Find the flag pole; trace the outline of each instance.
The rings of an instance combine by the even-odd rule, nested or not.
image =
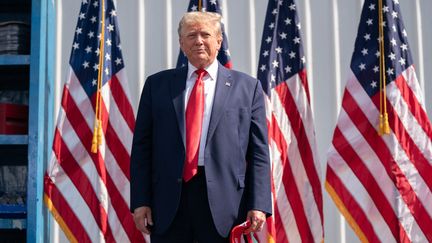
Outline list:
[[[198,11],[200,11],[201,13],[202,9],[202,0],[199,0],[198,3]]]
[[[379,135],[390,134],[390,130],[389,126],[387,109],[386,104],[386,86],[385,63],[385,57],[384,44],[385,40],[384,33],[382,6],[382,0],[378,0],[379,8],[378,12],[379,24],[378,22],[379,30],[379,34],[380,40],[379,44],[380,56],[380,105],[379,128],[378,131]]]
[[[102,144],[102,133],[101,110],[101,91],[103,79],[102,75],[103,63],[104,59],[103,55],[104,51],[104,43],[105,21],[105,0],[102,0],[101,11],[101,17],[102,19],[101,24],[101,28],[100,49],[99,56],[98,73],[98,77],[96,97],[95,117],[94,124],[94,128],[92,142],[91,153],[97,153],[98,146]]]

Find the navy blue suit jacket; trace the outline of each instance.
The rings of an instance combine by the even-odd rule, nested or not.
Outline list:
[[[215,225],[220,235],[227,237],[232,226],[245,220],[247,211],[254,209],[271,214],[270,164],[269,160],[268,141],[264,96],[262,88],[259,81],[243,73],[228,69],[219,64],[215,94],[205,149],[204,162],[209,204]],[[185,137],[184,98],[187,68],[164,70],[147,78],[141,97],[136,121],[131,158],[131,211],[140,206],[151,206],[154,225],[153,232],[162,233],[167,230],[175,215],[178,207],[182,188],[182,174],[185,157]]]

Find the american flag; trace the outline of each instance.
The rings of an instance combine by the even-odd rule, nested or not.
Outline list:
[[[431,125],[424,108],[421,89],[416,77],[407,37],[407,32],[403,24],[398,0],[365,0],[360,22],[349,74],[342,102],[342,106],[327,159],[326,188],[336,204],[358,236],[364,242],[432,242],[432,134]],[[388,134],[379,135],[378,129],[380,118],[380,94],[386,105],[390,130]],[[386,77],[385,92],[380,87],[380,72]],[[380,67],[380,57],[384,58],[385,66]],[[383,39],[384,51],[380,51],[379,45]],[[384,34],[378,35],[381,26]],[[381,12],[383,16],[381,22],[379,16]]]
[[[272,167],[273,217],[267,220],[267,232],[259,236],[261,242],[321,242],[323,238],[323,206],[321,185],[320,166],[318,159],[313,120],[310,104],[310,97],[305,66],[305,59],[300,32],[301,26],[297,14],[297,6],[293,0],[269,0],[263,33],[257,77],[261,81],[263,88],[267,95],[267,117],[269,129],[269,142]]]
[[[52,155],[48,165],[44,180],[44,197],[46,205],[70,241],[75,242],[145,242],[143,235],[136,229],[129,208],[129,162],[133,130],[135,125],[134,114],[130,101],[128,84],[125,74],[115,7],[112,0],[82,0],[69,63],[70,69],[69,79],[65,83],[53,142]],[[102,144],[98,146],[97,153],[91,152],[98,81],[99,58],[102,54],[103,61],[100,107],[102,124]],[[105,21],[102,21],[102,6],[105,6]],[[104,49],[98,46],[103,35]],[[105,27],[102,35],[102,22]]]
[[[218,0],[191,0],[188,7],[188,12],[195,11],[203,11],[214,12],[218,13],[222,16],[222,10],[221,5]],[[223,40],[222,45],[217,57],[218,61],[223,65],[228,68],[232,68],[230,53],[228,47],[228,43],[224,28],[224,24],[222,22],[222,34]],[[188,61],[187,58],[182,51],[180,51],[177,62],[177,68],[184,66],[187,66]]]

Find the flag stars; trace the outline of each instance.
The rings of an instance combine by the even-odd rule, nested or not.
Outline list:
[[[383,21],[381,24],[381,26],[386,27],[386,21]]]
[[[371,26],[369,25],[373,25],[373,19],[369,19],[366,21],[367,25]]]
[[[366,65],[363,63],[362,62],[359,66],[360,70],[365,70],[366,69]]]
[[[90,39],[94,37],[94,33],[95,32],[91,31],[87,34],[89,38]]]
[[[394,18],[398,18],[398,13],[395,11],[392,12],[392,17]]]
[[[122,63],[122,59],[118,58],[117,57],[115,61],[116,65],[121,65]]]
[[[210,2],[212,5],[216,5],[216,0],[210,0]]]
[[[394,4],[397,5],[399,4],[399,0],[393,0]]]
[[[377,86],[377,82],[373,80],[372,80],[371,84],[370,84],[372,88],[376,88]]]
[[[401,57],[398,62],[399,62],[401,66],[404,66],[406,64],[406,60],[405,59]]]
[[[296,25],[298,29],[299,31],[301,28],[301,24],[299,23]]]
[[[271,82],[275,83],[276,79],[276,78],[272,73],[271,75]]]
[[[407,33],[405,29],[403,29],[402,34],[406,37],[407,37]]]
[[[408,49],[408,48],[407,44],[403,43],[400,47],[403,51],[407,51]]]
[[[272,39],[270,36],[266,38],[268,39],[264,40],[268,43],[269,43],[273,40]]]
[[[293,40],[294,43],[296,44],[300,44],[300,40],[302,40],[298,37],[295,37]]]
[[[295,11],[296,10],[296,6],[293,2],[289,7],[290,10]]]
[[[278,62],[275,60],[272,62],[273,68],[275,68],[279,66],[279,62]]]
[[[282,52],[282,48],[278,46],[279,47],[275,48],[275,51],[279,54],[283,53]]]
[[[290,18],[286,18],[284,21],[286,25],[291,25],[292,21]]]
[[[88,1],[86,0],[82,0],[83,5],[84,4],[88,4]]]
[[[287,33],[283,32],[278,35],[280,36],[282,40],[287,38]]]
[[[87,54],[91,52],[92,50],[93,49],[89,46],[88,45],[85,49],[85,50]]]
[[[80,20],[85,19],[85,14],[84,13],[80,13],[79,18]]]
[[[266,65],[262,64],[264,65],[261,65],[260,69],[263,73],[266,69]]]
[[[230,52],[229,49],[227,49],[224,51],[226,56],[230,56]],[[120,45],[119,48],[121,49]]]
[[[396,55],[392,52],[388,55],[388,59],[389,57],[392,61],[396,59]]]
[[[284,69],[286,73],[291,73],[292,71],[292,66],[291,68],[288,64]]]
[[[100,41],[102,35],[101,34],[100,32],[97,37]]]
[[[304,56],[300,58],[302,59],[301,60],[304,65],[306,62],[305,56]]]
[[[98,1],[95,1],[93,4],[93,5],[95,8],[98,7]]]
[[[84,68],[84,69],[89,68],[89,62],[85,61],[84,62],[82,65]]]
[[[387,74],[388,76],[389,74],[389,76],[394,74],[394,69],[392,68],[388,68],[387,72],[386,70]]]
[[[290,59],[294,59],[296,57],[296,53],[293,51],[292,50],[289,54]]]
[[[396,25],[393,24],[392,28],[393,30],[393,32],[397,32],[397,28]]]
[[[262,55],[265,57],[267,57],[269,55],[269,51],[267,50],[265,50]]]
[[[375,54],[376,57],[379,58],[381,54],[379,50],[377,50]]]
[[[392,40],[390,42],[393,46],[397,46],[397,43],[395,39],[393,37]]]
[[[365,41],[367,41],[371,39],[371,35],[368,33],[367,32],[364,36]]]
[[[97,20],[96,16],[91,16],[93,17],[89,20],[93,23],[97,22]]]
[[[108,53],[105,54],[105,59],[106,61],[111,60],[111,55]]]
[[[382,11],[383,9],[384,14],[385,13],[389,12],[389,7],[385,5],[384,4]]]
[[[109,73],[109,70],[107,66],[105,69],[105,73],[108,77]]]
[[[111,18],[112,17],[117,16],[117,14],[115,10],[114,9],[110,11]]]
[[[370,3],[369,8],[371,11],[374,10],[375,10],[375,4],[371,4]]]
[[[97,85],[97,81],[98,80],[94,79],[92,81],[92,86],[96,86]]]
[[[110,24],[109,24],[107,28],[109,32],[115,31],[114,30],[114,26]]]
[[[283,5],[283,0],[279,0],[278,3],[278,5]]]
[[[272,29],[276,26],[275,25],[273,22],[269,24],[271,25],[267,26],[271,29]]]
[[[368,49],[364,48],[363,48],[361,52],[363,55],[364,56],[368,54]]]
[[[76,32],[77,35],[82,34],[82,28],[80,28],[78,27],[75,32]]]
[[[374,66],[373,70],[375,73],[379,72],[379,66]]]
[[[100,54],[100,49],[98,47],[95,52],[98,57]]]
[[[274,9],[273,9],[272,13],[273,15],[277,15],[278,11],[276,8]]]
[[[93,66],[94,71],[98,70],[99,68],[99,64],[97,63],[96,62]]]
[[[74,50],[79,49],[79,43],[75,42],[74,42],[73,46],[72,46]]]

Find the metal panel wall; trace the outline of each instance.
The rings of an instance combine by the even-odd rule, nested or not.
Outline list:
[[[297,0],[299,13],[301,19],[303,40],[307,59],[307,68],[314,112],[318,149],[323,169],[325,169],[325,155],[331,140],[340,106],[343,91],[353,49],[363,0]],[[117,0],[117,7],[124,59],[132,93],[134,106],[136,107],[146,76],[163,69],[174,67],[178,53],[177,23],[187,7],[189,0]],[[222,0],[224,18],[234,67],[255,77],[267,2],[263,0]],[[413,55],[418,77],[425,92],[425,103],[428,111],[432,110],[432,82],[426,82],[425,78],[432,77],[432,40],[432,15],[428,14],[432,7],[432,0],[399,0]],[[68,74],[68,61],[72,44],[72,40],[80,6],[80,1],[56,1],[57,24],[56,93],[55,112],[58,111],[62,86]],[[328,196],[324,193],[325,234],[327,242],[358,242],[356,237],[344,222]],[[64,237],[53,222],[51,229],[51,242]],[[325,171],[321,174],[324,179]]]

